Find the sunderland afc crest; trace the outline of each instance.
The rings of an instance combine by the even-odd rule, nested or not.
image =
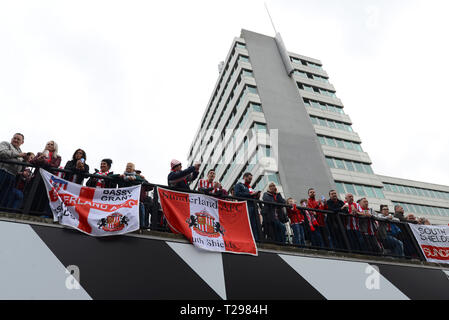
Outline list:
[[[193,214],[186,220],[186,223],[196,231],[200,235],[209,237],[213,238],[217,238],[221,235],[224,235],[225,231],[218,221],[216,222],[214,217],[208,213],[204,208],[201,212]]]
[[[104,218],[102,218],[98,223],[98,229],[101,229],[108,232],[113,232],[120,231],[125,228],[124,227],[128,225],[129,219],[129,218],[119,213],[114,213]]]

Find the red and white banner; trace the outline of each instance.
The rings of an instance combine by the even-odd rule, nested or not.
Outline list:
[[[436,226],[418,225],[410,224],[411,229],[420,247],[428,262],[444,263],[449,264],[449,226]]]
[[[76,229],[91,236],[106,236],[123,234],[135,231],[139,229],[139,211],[140,185],[126,188],[113,189],[91,188],[79,185],[60,178],[40,168],[40,173],[44,181],[46,188],[50,206],[54,217],[54,221],[59,223]]]
[[[255,244],[250,224],[246,202],[231,202],[200,194],[193,194],[168,190],[163,188],[158,188],[158,192],[159,198],[164,214],[169,226],[173,232],[182,234],[194,245],[199,248],[210,251],[227,252],[241,254],[257,255],[257,248]]]

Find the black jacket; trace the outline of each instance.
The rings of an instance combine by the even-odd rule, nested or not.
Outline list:
[[[333,200],[329,199],[326,203],[329,211],[339,212],[343,211],[341,209],[344,205],[345,204],[342,200],[338,199],[335,203]]]
[[[264,221],[269,222],[276,220],[278,220],[282,223],[289,222],[284,208],[279,206],[264,204],[262,212]],[[265,192],[262,200],[265,202],[270,202],[282,204],[286,203],[280,193],[276,193],[276,200],[274,199],[274,195],[269,192]]]
[[[179,171],[173,171],[169,173],[168,178],[168,186],[173,187],[179,189],[190,190],[189,183],[194,180],[196,179],[199,174],[199,172],[195,171],[195,167],[191,166],[185,170]]]
[[[76,166],[77,160],[70,160],[72,161],[68,161],[64,168],[64,169],[69,170],[74,172],[76,173],[65,173],[64,178],[64,179],[81,185],[82,184],[84,180],[84,175],[81,173],[89,173],[89,167],[85,162],[84,166],[84,170],[80,170],[76,169]],[[75,175],[75,180],[73,181],[72,180]]]
[[[117,184],[117,182],[113,180],[108,179],[104,179],[105,183],[105,188],[116,188]],[[98,178],[91,177],[88,181],[87,180],[86,186],[94,188],[96,188],[96,185],[98,181]],[[107,176],[112,176],[114,172],[110,172]]]

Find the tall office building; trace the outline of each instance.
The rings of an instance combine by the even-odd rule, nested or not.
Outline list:
[[[351,118],[344,112],[344,107],[319,60],[286,51],[279,34],[274,38],[242,29],[240,37],[234,39],[225,61],[219,65],[219,77],[188,154],[188,162],[201,161],[200,176],[192,185],[197,188],[198,179],[205,177],[210,169],[215,169],[217,178],[227,190],[237,183],[245,172],[253,173],[253,189],[265,191],[270,182],[275,182],[285,197],[306,198],[308,189],[314,186],[318,197],[327,196],[330,189],[337,189],[341,199],[347,193],[353,193],[356,199],[366,196],[371,206],[378,211],[380,204],[387,204],[392,212],[395,204],[401,204],[407,213],[413,213],[420,217],[426,217],[434,224],[447,224],[449,220],[449,187],[377,175],[373,172],[369,155],[363,151],[361,138],[351,127]]]

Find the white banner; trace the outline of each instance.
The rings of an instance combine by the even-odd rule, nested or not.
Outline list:
[[[449,226],[433,226],[419,225],[409,224],[414,235],[422,251],[428,262],[443,263],[449,264]]]
[[[92,236],[106,236],[123,234],[135,231],[139,229],[139,211],[140,185],[126,188],[113,189],[91,188],[82,186],[65,180],[53,175],[45,170],[39,169],[45,184],[50,205],[54,218],[59,224],[71,227]]]

